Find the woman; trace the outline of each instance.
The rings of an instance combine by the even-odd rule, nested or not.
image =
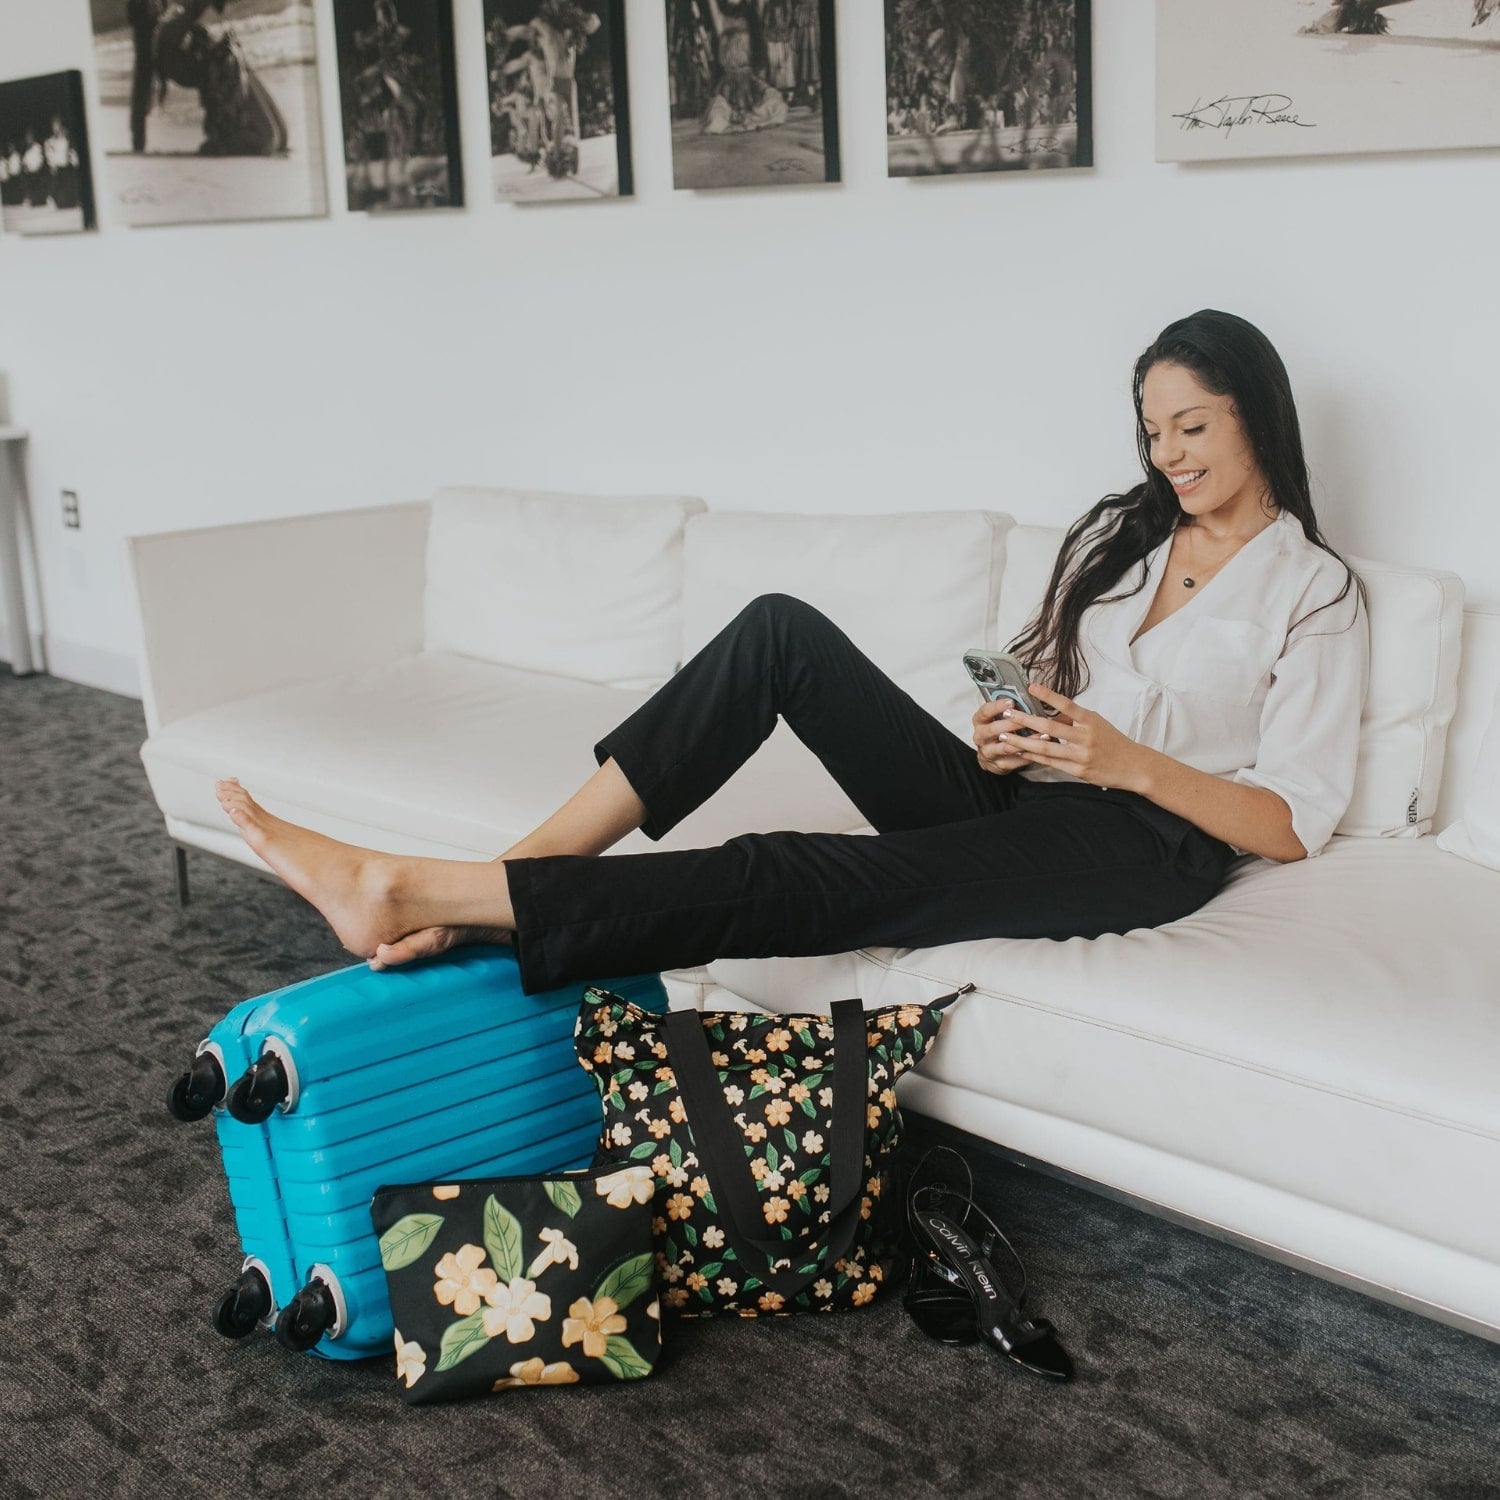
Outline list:
[[[254,850],[327,918],[345,947],[384,968],[475,940],[513,941],[528,993],[599,973],[653,972],[729,957],[838,953],[870,945],[927,946],[974,938],[1091,936],[1172,922],[1211,899],[1237,852],[1290,861],[1319,854],[1350,801],[1369,651],[1361,588],[1317,535],[1295,407],[1284,367],[1264,335],[1243,320],[1210,310],[1170,325],[1136,363],[1134,389],[1143,482],[1100,501],[1068,531],[1039,612],[1012,647],[1032,669],[1034,695],[1060,712],[1046,719],[986,703],[973,716],[972,747],[919,707],[817,610],[785,595],[760,597],[593,751],[601,769],[551,818],[492,864],[394,857],[341,844],[266,814],[234,780],[218,783],[220,803]],[[594,858],[636,827],[658,839],[722,785],[770,734],[781,714],[877,830],[876,836],[785,833],[743,835],[715,848]]]
[[[716,91],[709,102],[701,124],[704,134],[740,133],[778,126],[788,118],[788,104],[781,93],[753,72],[752,13],[757,0],[705,0],[716,37],[720,75]]]

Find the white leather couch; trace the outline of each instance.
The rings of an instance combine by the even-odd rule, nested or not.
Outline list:
[[[1446,851],[1432,834],[1457,820],[1500,681],[1500,612],[1464,608],[1458,577],[1352,559],[1370,591],[1373,659],[1356,794],[1338,833],[1320,857],[1287,866],[1243,856],[1213,902],[1170,926],[1089,940],[987,940],[924,950],[872,949],[824,958],[723,961],[669,979],[678,1003],[818,1007],[854,992],[871,1004],[929,997],[971,979],[979,990],[952,1013],[928,1066],[907,1085],[906,1103],[1052,1169],[1427,1314],[1500,1339],[1500,978],[1500,873]],[[458,489],[424,503],[132,538],[149,736],[141,754],[172,841],[256,865],[211,795],[215,777],[236,774],[271,809],[339,837],[399,852],[491,858],[537,823],[595,770],[591,746],[758,593],[792,592],[822,608],[918,699],[966,739],[975,698],[958,661],[965,646],[1005,644],[1038,601],[1062,532],[979,511],[871,517],[714,514],[692,499],[613,500]],[[658,846],[634,833],[618,850],[697,846],[756,829],[863,831],[861,817],[783,724],[741,774]]]

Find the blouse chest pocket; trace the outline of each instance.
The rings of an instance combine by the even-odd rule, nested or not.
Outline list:
[[[1169,673],[1171,688],[1246,705],[1253,699],[1263,678],[1270,672],[1280,651],[1272,632],[1251,621],[1207,617],[1194,623]]]

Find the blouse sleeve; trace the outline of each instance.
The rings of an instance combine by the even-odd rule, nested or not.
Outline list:
[[[1367,615],[1353,579],[1345,598],[1305,619],[1329,595],[1324,572],[1322,584],[1309,589],[1294,615],[1295,624],[1275,665],[1260,717],[1260,738],[1255,764],[1234,774],[1235,783],[1262,787],[1279,795],[1290,807],[1293,831],[1310,858],[1320,854],[1352,801],[1363,705],[1368,684],[1370,647]]]

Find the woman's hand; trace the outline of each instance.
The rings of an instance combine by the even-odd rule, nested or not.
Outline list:
[[[973,739],[981,768],[997,775],[1007,774],[1031,762],[1024,757],[1010,752],[998,736],[1010,725],[1014,705],[1008,699],[982,703],[971,719],[974,726]]]
[[[1034,682],[1027,689],[1035,698],[1059,710],[1057,717],[1032,716],[1014,707],[998,721],[997,752],[1018,759],[1021,764],[1047,765],[1106,789],[1134,790],[1143,770],[1144,749],[1098,713],[1081,707],[1062,694]],[[1037,731],[1033,736],[1017,736],[1013,730],[1019,726]]]

